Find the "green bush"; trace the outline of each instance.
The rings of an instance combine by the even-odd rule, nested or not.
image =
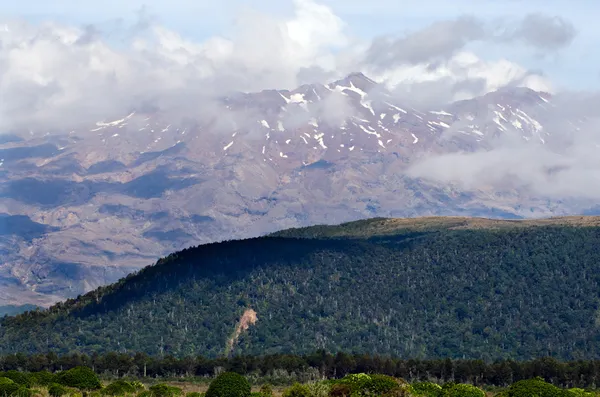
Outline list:
[[[206,393],[205,397],[249,397],[251,393],[251,387],[246,378],[239,374],[231,372],[224,372],[217,376],[211,383]]]
[[[43,386],[47,386],[53,383],[56,383],[56,375],[48,371],[41,371],[39,372],[31,373],[29,377],[32,384],[33,385]]]
[[[136,397],[152,397],[152,392],[148,390],[146,390],[139,393],[138,393]]]
[[[271,385],[267,383],[268,384],[263,384],[260,389],[260,391],[261,397],[273,397],[274,393]]]
[[[442,393],[442,388],[440,385],[430,382],[416,382],[411,384],[409,390],[411,394],[419,396],[432,397],[440,397]]]
[[[70,393],[70,390],[66,387],[64,385],[58,384],[54,383],[56,384],[51,384],[48,389],[48,392],[51,397],[60,397],[66,395]]]
[[[351,390],[351,394],[359,393],[359,395],[362,390],[366,390],[369,386],[372,380],[371,376],[367,374],[363,373],[356,374],[348,374],[343,378],[336,382],[337,383],[346,384]]]
[[[11,396],[19,389],[19,385],[15,383],[12,379],[4,377],[0,377],[0,397],[4,397]]]
[[[98,377],[90,368],[81,366],[61,372],[57,375],[57,383],[62,384],[60,385],[76,388],[82,390],[96,390],[101,388],[102,386]]]
[[[472,385],[468,384],[453,384],[448,387],[444,387],[442,390],[442,397],[485,397],[485,393],[480,389]]]
[[[541,397],[573,397],[574,394],[566,390],[557,387],[551,384],[546,382],[541,378],[533,378],[535,379],[522,380],[515,383],[510,386],[507,391],[507,397],[528,397],[532,396]]]
[[[119,380],[110,384],[102,390],[102,394],[112,396],[122,396],[126,394],[132,394],[137,391],[135,387],[129,382],[123,380]]]
[[[339,380],[334,382],[334,384],[342,384],[347,386],[350,390],[350,394],[354,396],[380,396],[390,391],[400,387],[399,381],[390,376],[377,374],[371,375],[363,373],[356,374],[350,374]],[[346,391],[338,387],[333,390],[335,395],[345,395]]]
[[[24,386],[20,386],[12,395],[12,397],[30,397],[33,395],[33,391],[28,388]]]
[[[567,390],[573,394],[577,397],[594,397],[596,396],[595,393],[579,388],[572,388]]]
[[[260,392],[251,392],[250,397],[261,397],[261,396]]]
[[[331,388],[330,384],[329,384],[325,382],[312,382],[305,385],[308,387],[310,394],[311,397],[327,397]]]
[[[291,387],[285,389],[282,395],[284,397],[311,397],[310,390],[306,385],[303,385],[298,383],[294,383]]]
[[[157,384],[150,387],[149,391],[152,397],[175,397],[183,395],[183,390],[179,388],[167,385],[168,384]]]
[[[145,390],[145,386],[142,382],[135,380],[137,381],[133,381],[129,382],[131,386],[133,386],[136,391],[141,391]]]
[[[371,375],[371,379],[369,382],[365,391],[369,394],[373,394],[379,396],[399,387],[399,384],[395,378],[387,375],[373,374],[375,375]]]
[[[195,392],[188,392],[186,395],[186,397],[203,397],[203,393]]]
[[[3,377],[11,379],[14,383],[27,387],[30,387],[32,382],[31,381],[29,375],[25,373],[13,370],[12,370],[0,373],[0,377]]]

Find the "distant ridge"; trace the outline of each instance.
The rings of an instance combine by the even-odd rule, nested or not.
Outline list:
[[[263,237],[206,244],[176,252],[114,284],[100,288],[46,310],[29,312],[0,320],[0,353],[138,352],[161,355],[218,357],[231,346],[231,334],[235,335],[235,354],[311,353],[317,349],[422,358],[526,359],[547,356],[563,359],[600,359],[600,328],[597,323],[600,312],[600,217],[572,217],[519,221],[508,221],[455,217],[432,217],[410,219],[371,219],[338,225],[291,229]],[[244,313],[252,313],[253,324],[243,333],[235,332]]]

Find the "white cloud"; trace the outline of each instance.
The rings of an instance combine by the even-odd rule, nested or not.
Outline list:
[[[0,132],[16,128],[33,129],[67,129],[83,123],[121,116],[133,109],[148,105],[194,118],[206,113],[214,96],[231,91],[255,91],[272,88],[294,88],[301,83],[325,77],[336,78],[354,71],[362,70],[399,91],[419,89],[424,96],[447,91],[452,95],[437,95],[436,98],[455,99],[481,94],[507,84],[523,83],[533,88],[548,89],[546,80],[539,76],[532,76],[523,68],[507,60],[485,61],[463,50],[464,40],[453,41],[455,49],[449,57],[440,63],[429,62],[425,53],[410,62],[372,65],[364,60],[364,54],[371,44],[352,37],[346,24],[328,7],[311,0],[294,0],[294,14],[286,17],[266,14],[246,8],[239,11],[231,35],[214,36],[199,42],[191,40],[150,20],[145,20],[120,36],[115,32],[98,32],[93,28],[82,28],[51,23],[35,25],[16,20],[8,21],[6,30],[0,30],[0,97],[11,99],[0,102]],[[415,40],[427,34],[411,33],[412,47],[419,48]],[[425,82],[431,91],[423,91]]]

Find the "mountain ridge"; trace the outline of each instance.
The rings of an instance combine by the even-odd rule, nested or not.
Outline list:
[[[324,226],[316,231],[290,230],[281,235],[211,243],[179,251],[115,283],[58,304],[45,311],[35,311],[0,320],[0,353],[53,351],[61,354],[72,352],[139,351],[154,354],[221,356],[240,317],[250,308],[258,318],[233,346],[236,354],[304,353],[320,348],[330,352],[351,351],[423,358],[437,357],[495,359],[501,358],[520,359],[550,355],[563,359],[600,358],[597,340],[600,336],[596,321],[600,307],[600,255],[596,248],[600,241],[600,218],[576,217],[533,221],[488,221],[473,218],[466,226],[463,218],[400,220],[371,219],[337,226]]]
[[[44,305],[82,293],[115,280],[167,253],[199,243],[260,235],[282,229],[321,223],[332,224],[377,216],[408,217],[431,215],[462,215],[507,218],[534,217],[583,213],[596,205],[589,200],[555,200],[537,195],[523,186],[507,184],[501,191],[489,185],[468,189],[456,184],[443,184],[406,174],[411,165],[429,156],[493,149],[497,136],[520,140],[524,145],[554,144],[543,120],[553,111],[551,99],[528,89],[509,89],[431,111],[416,111],[362,74],[353,74],[332,83],[307,85],[293,90],[273,90],[228,97],[227,101],[211,103],[191,120],[158,112],[131,112],[114,121],[100,121],[78,130],[51,132],[14,132],[18,139],[7,139],[0,144],[0,212],[20,224],[3,228],[0,243],[0,304],[29,303]],[[36,227],[38,234],[25,234]]]

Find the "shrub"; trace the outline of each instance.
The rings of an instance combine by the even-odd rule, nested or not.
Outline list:
[[[310,390],[306,385],[303,385],[298,383],[294,383],[291,387],[285,389],[282,395],[284,397],[311,397]]]
[[[572,389],[568,389],[568,391],[578,397],[595,397],[595,393],[579,388],[570,388]]]
[[[152,392],[148,390],[144,391],[143,391],[139,393],[138,393],[136,397],[152,397]]]
[[[330,385],[324,382],[312,382],[305,385],[308,387],[310,394],[311,397],[327,397],[331,388]]]
[[[409,389],[412,394],[420,396],[433,397],[439,397],[442,392],[442,388],[440,385],[430,382],[416,382],[411,384]]]
[[[349,374],[345,376],[345,377],[338,381],[339,383],[346,384],[351,390],[352,394],[356,393],[360,393],[362,391],[367,389],[370,384],[372,380],[371,376],[367,374],[363,373],[356,374]]]
[[[39,372],[31,373],[29,378],[32,384],[32,385],[47,386],[53,383],[56,383],[56,375],[48,371],[41,371]]]
[[[379,396],[399,387],[399,384],[395,378],[390,376],[385,375],[375,374],[376,375],[371,375],[371,379],[368,383],[365,392]]]
[[[13,370],[12,370],[1,373],[0,372],[0,376],[10,379],[15,383],[26,387],[30,387],[31,385],[31,381],[29,376],[25,373]]]
[[[246,378],[239,374],[231,372],[224,372],[217,376],[211,383],[206,393],[205,397],[249,397],[251,393],[251,387]]]
[[[12,379],[4,377],[0,377],[0,397],[10,396],[14,393],[19,389],[19,385],[15,383]]]
[[[261,397],[261,396],[260,392],[251,392],[250,397]]]
[[[480,389],[472,385],[468,384],[453,384],[448,387],[443,388],[442,395],[444,397],[485,397],[485,393]]]
[[[573,397],[572,393],[566,390],[561,389],[547,382],[540,378],[534,378],[536,379],[522,380],[511,385],[507,390],[507,397],[528,397],[532,396],[541,397]]]
[[[20,386],[14,393],[13,391],[12,397],[31,397],[33,394],[32,390],[24,386]]]
[[[150,387],[149,390],[151,397],[174,397],[183,395],[183,390],[179,388],[167,385],[168,384],[158,384]]]
[[[62,385],[58,384],[54,383],[56,384],[51,384],[48,389],[48,392],[51,397],[60,397],[66,395],[70,393],[70,390],[66,387]]]
[[[106,395],[115,396],[122,396],[126,394],[132,394],[136,392],[136,388],[130,383],[121,379],[110,384],[102,390],[102,394]]]
[[[333,390],[335,395],[343,396],[348,394],[362,396],[368,396],[372,395],[376,396],[380,396],[384,394],[400,387],[400,381],[395,378],[390,376],[377,374],[371,375],[361,373],[357,374],[350,374],[333,384],[346,385],[350,391],[349,393],[344,389],[338,387]]]
[[[96,390],[101,388],[102,386],[97,376],[90,368],[81,366],[61,372],[57,375],[57,383],[62,384],[60,385],[76,388],[82,390]]]
[[[145,388],[144,384],[139,381],[135,380],[137,381],[133,381],[129,382],[131,386],[133,386],[136,391],[141,391],[145,390]]]
[[[203,397],[203,393],[195,392],[188,392],[186,395],[186,397]]]
[[[268,384],[263,384],[260,389],[260,393],[261,397],[273,397],[273,390],[271,385],[267,383]]]

